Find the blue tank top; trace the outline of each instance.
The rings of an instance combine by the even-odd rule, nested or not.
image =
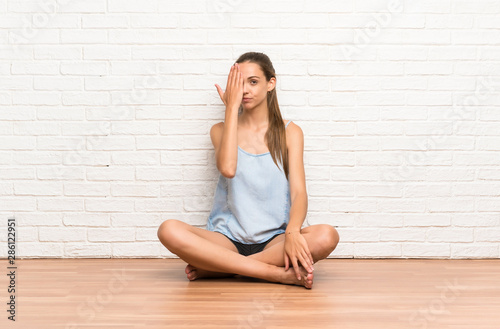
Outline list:
[[[289,183],[285,175],[279,160],[278,161],[279,168],[274,162],[270,153],[256,154],[249,153],[238,147],[237,167],[234,178],[227,178],[220,173],[214,196],[213,205],[205,228],[210,231],[219,232],[236,241],[246,244],[254,244],[264,242],[276,234],[284,233],[289,221],[289,213],[291,205]],[[291,122],[291,119],[285,127]]]

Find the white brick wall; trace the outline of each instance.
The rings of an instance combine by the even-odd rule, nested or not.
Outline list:
[[[165,219],[174,218],[204,228],[218,177],[209,132],[211,125],[224,119],[224,110],[213,83],[225,86],[229,66],[245,51],[263,51],[271,57],[278,74],[278,94],[283,116],[301,125],[305,136],[305,161],[309,203],[307,224],[327,223],[337,227],[342,241],[330,257],[500,258],[500,2],[489,0],[342,0],[338,1],[124,0],[0,1],[0,218],[1,257],[6,257],[6,218],[17,218],[18,257],[173,257],[156,238],[156,228]]]

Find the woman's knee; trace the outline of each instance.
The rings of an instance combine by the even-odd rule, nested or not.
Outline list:
[[[184,223],[178,220],[174,219],[167,219],[161,223],[158,229],[157,234],[158,238],[166,247],[170,248],[174,248],[183,241],[181,233],[184,225]]]
[[[333,226],[326,224],[320,224],[318,227],[318,232],[315,240],[316,240],[318,250],[317,251],[318,256],[322,259],[328,257],[330,254],[336,247],[340,239],[338,232]]]

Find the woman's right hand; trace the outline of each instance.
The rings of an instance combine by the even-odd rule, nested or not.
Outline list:
[[[215,84],[220,97],[226,107],[238,109],[241,104],[243,96],[243,80],[238,63],[236,63],[231,67],[230,71],[225,92],[222,91],[221,87],[217,84]]]

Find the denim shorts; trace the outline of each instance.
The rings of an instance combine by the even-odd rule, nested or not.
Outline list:
[[[261,243],[253,244],[244,244],[233,240],[228,237],[229,240],[235,245],[237,249],[239,254],[246,256],[248,256],[262,251],[266,246],[269,242],[279,235],[284,233],[280,233],[275,235],[269,239]]]

